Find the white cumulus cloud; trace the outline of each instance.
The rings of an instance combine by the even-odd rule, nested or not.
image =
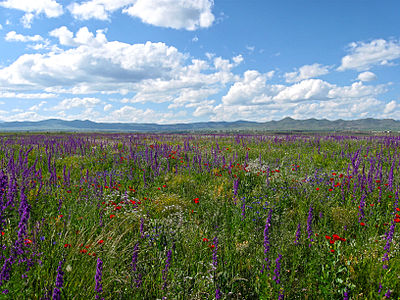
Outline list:
[[[6,92],[0,92],[0,98],[11,98],[30,99],[44,99],[53,98],[57,96],[56,94],[48,93],[24,93]]]
[[[214,21],[215,18],[211,11],[213,4],[213,0],[137,0],[133,5],[123,10],[123,12],[131,16],[140,18],[142,22],[157,26],[178,29],[195,30],[199,28],[203,28],[210,27]]]
[[[11,41],[22,42],[36,42],[43,41],[43,37],[39,35],[30,36],[26,36],[21,34],[17,34],[15,31],[11,31],[6,34],[5,40],[8,41],[13,42]]]
[[[88,97],[82,98],[74,97],[76,98],[69,98],[65,99],[60,102],[55,106],[50,109],[53,110],[67,110],[78,107],[91,108],[92,108],[101,102],[101,100],[97,98],[92,97]]]
[[[66,26],[62,26],[55,29],[50,32],[49,35],[58,38],[61,45],[68,46],[73,46],[86,45],[95,47],[99,47],[104,44],[107,43],[107,39],[104,33],[104,30],[97,30],[95,35],[89,31],[87,27],[83,27],[78,30],[75,37],[73,33]]]
[[[43,14],[47,17],[52,18],[61,16],[63,13],[63,8],[61,4],[54,0],[8,0],[0,2],[0,6],[2,6],[6,8],[19,10],[25,12],[25,14],[21,20],[24,26],[29,28],[31,24],[34,17]]]
[[[383,39],[377,39],[368,43],[362,42],[354,42],[349,45],[349,51],[351,53],[347,55],[342,58],[341,64],[336,70],[342,71],[350,69],[354,69],[360,71],[369,70],[372,66],[377,65],[386,65],[390,64],[394,60],[400,58],[400,45],[399,41],[387,41]]]
[[[392,112],[398,107],[397,102],[393,100],[393,101],[390,102],[385,105],[384,112],[386,114],[388,114]]]
[[[306,79],[313,78],[319,76],[324,75],[329,73],[329,66],[324,66],[320,64],[316,63],[315,64],[309,65],[305,65],[299,68],[297,71],[285,73],[286,82],[292,83],[294,82],[298,82]]]
[[[363,72],[358,75],[357,79],[361,81],[367,82],[372,81],[377,79],[377,77],[373,72],[367,71],[365,72]]]
[[[68,9],[74,18],[81,20],[97,19],[100,20],[109,20],[110,14],[117,10],[118,10],[125,6],[133,4],[137,0],[92,0],[79,3],[74,2],[68,6]]]

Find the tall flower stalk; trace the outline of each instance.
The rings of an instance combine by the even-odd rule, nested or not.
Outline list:
[[[98,299],[100,299],[100,295],[103,291],[102,284],[102,276],[103,266],[103,262],[99,257],[97,260],[97,264],[95,278],[95,290],[96,294],[95,298]]]
[[[270,209],[269,212],[266,222],[264,230],[264,257],[265,263],[263,266],[261,271],[259,272],[263,273],[263,272],[266,267],[268,271],[270,268],[270,260],[268,256],[268,253],[270,249],[270,242],[269,237],[271,224],[272,218],[272,209]]]
[[[169,269],[172,257],[172,251],[170,248],[167,253],[167,257],[165,267],[162,272],[162,278],[164,282],[162,289],[166,289],[167,285],[167,281],[168,269]]]
[[[310,244],[314,241],[312,237],[313,232],[312,229],[313,212],[313,209],[311,205],[310,206],[307,221],[307,229],[308,237],[310,240],[309,248],[313,244]]]
[[[64,273],[62,269],[62,266],[64,262],[64,260],[60,260],[59,263],[57,270],[56,284],[55,284],[56,286],[53,291],[52,297],[54,300],[58,300],[61,299],[61,289],[63,286],[64,280],[63,282],[63,277]]]

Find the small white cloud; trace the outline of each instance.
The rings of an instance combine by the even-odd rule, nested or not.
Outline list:
[[[365,71],[367,72],[360,73],[357,78],[358,80],[366,82],[372,81],[377,79],[377,76],[373,73],[369,71]]]
[[[104,33],[104,30],[96,30],[96,36],[91,32],[90,32],[86,26],[79,29],[75,37],[71,31],[65,26],[60,27],[55,29],[48,33],[50,36],[58,38],[61,45],[68,46],[73,46],[86,45],[94,47],[99,47],[104,44],[107,43],[107,39]]]
[[[31,24],[32,24],[34,18],[34,14],[30,13],[25,13],[23,17],[21,19],[21,23],[22,23],[24,28],[31,28]]]
[[[397,105],[397,102],[393,100],[393,101],[390,102],[385,105],[384,112],[386,114],[388,114],[392,112],[396,109]]]
[[[313,78],[319,76],[324,75],[329,73],[329,66],[323,66],[320,64],[314,63],[316,64],[309,65],[305,65],[299,68],[298,71],[290,72],[289,73],[285,73],[286,82],[292,83],[293,82],[298,82],[306,79]]]
[[[210,104],[206,104],[198,106],[197,106],[196,110],[193,112],[193,116],[195,117],[210,116],[210,117],[215,114],[214,111],[214,107]]]
[[[207,59],[211,60],[215,57],[215,53],[212,53],[206,52],[205,55],[207,58]]]
[[[79,4],[75,2],[68,6],[68,9],[73,16],[75,18],[81,20],[97,19],[100,20],[107,20],[109,19],[108,10],[106,9],[106,5],[103,4],[98,1],[88,1],[83,3]]]
[[[353,69],[361,71],[368,70],[375,65],[389,65],[393,63],[392,61],[400,58],[400,42],[395,40],[391,41],[387,41],[383,39],[376,39],[369,43],[359,42],[356,43],[354,42],[349,45],[349,50],[350,54],[346,55],[342,59],[341,65],[337,69],[338,71],[342,71],[350,69]]]
[[[104,111],[106,112],[110,110],[112,109],[110,108],[114,107],[110,104],[106,104],[104,107]]]
[[[215,18],[211,11],[213,4],[213,0],[137,0],[133,5],[125,9],[122,12],[134,17],[138,17],[142,22],[157,26],[178,29],[195,30],[199,28],[204,28],[209,27],[214,23]]]
[[[43,13],[48,18],[60,17],[63,13],[63,7],[57,1],[53,0],[42,0],[38,1],[28,0],[8,0],[0,2],[0,6],[2,6],[6,8],[19,10],[25,12],[25,14],[21,20],[24,26],[29,28],[32,22],[33,18]]]
[[[30,99],[45,99],[52,98],[56,97],[56,95],[51,93],[24,93],[6,92],[0,92],[0,98],[11,98]]]
[[[63,111],[78,107],[92,108],[101,102],[98,98],[88,97],[83,98],[79,98],[75,97],[77,98],[68,98],[63,100],[56,105],[50,110],[58,110]]]
[[[199,40],[197,36],[196,36],[192,38],[192,42],[198,42],[198,40]]]
[[[238,55],[232,58],[233,62],[234,61],[236,67],[238,65],[244,60],[242,55]]]
[[[275,70],[272,70],[270,71],[265,74],[267,79],[272,79],[272,78],[275,74]]]
[[[36,42],[43,41],[43,37],[42,37],[39,35],[29,36],[25,36],[21,34],[17,34],[15,31],[11,31],[6,34],[5,40],[10,42],[14,41],[19,42]]]
[[[27,110],[34,111],[38,111],[43,105],[47,103],[47,101],[41,101],[40,103],[32,106]]]

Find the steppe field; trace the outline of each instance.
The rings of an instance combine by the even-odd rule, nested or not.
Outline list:
[[[191,134],[70,134],[48,135],[9,134],[0,136],[0,231],[0,299],[351,299],[398,299],[400,295],[400,211],[399,204],[400,136],[289,135]]]

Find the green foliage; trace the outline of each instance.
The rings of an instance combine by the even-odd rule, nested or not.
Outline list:
[[[21,184],[25,184],[27,200],[31,207],[27,237],[32,242],[24,245],[24,262],[13,264],[10,280],[3,282],[2,290],[9,290],[3,297],[37,299],[51,294],[55,286],[58,262],[63,259],[64,283],[61,293],[64,299],[90,299],[95,297],[96,258],[103,260],[102,296],[107,299],[215,299],[216,288],[220,290],[223,299],[275,299],[283,290],[286,299],[341,299],[347,290],[353,299],[381,299],[389,287],[393,297],[400,297],[399,225],[397,224],[390,250],[388,269],[383,268],[382,258],[385,252],[386,235],[393,220],[395,193],[385,186],[391,163],[383,158],[380,162],[384,171],[381,185],[375,181],[376,167],[372,168],[373,184],[364,190],[354,183],[363,172],[368,177],[372,158],[393,156],[395,145],[380,139],[348,139],[340,144],[335,138],[290,137],[184,136],[179,135],[93,136],[86,143],[81,136],[67,136],[59,137],[42,137],[29,155],[28,165],[32,166],[37,158],[36,170],[41,169],[42,177],[17,178],[19,185],[15,206],[9,207],[3,212],[2,266],[10,255],[17,237]],[[6,146],[14,151],[0,153],[4,170],[11,154],[17,160],[25,138],[8,136],[3,142],[15,141]],[[52,139],[64,144],[55,149],[51,161],[59,177],[55,182],[50,181],[45,143]],[[351,179],[346,176],[353,171],[352,156],[360,149],[361,163],[357,172]],[[269,249],[264,253],[264,228],[271,208],[272,219],[268,234]],[[365,227],[359,224],[360,199],[365,192]],[[274,280],[277,256],[282,255],[279,284]],[[302,227],[298,243],[294,243],[298,223]],[[137,246],[136,270],[132,270],[132,258]],[[398,172],[396,168],[393,186],[399,187]],[[80,147],[65,147],[72,138]],[[346,239],[330,243],[334,234]],[[64,179],[63,167],[70,172],[70,180]],[[310,205],[313,209],[312,221],[307,224]],[[167,252],[173,253],[166,272]],[[378,295],[379,283],[386,289]],[[185,142],[191,146],[190,150],[183,150]],[[307,226],[311,226],[312,233],[308,237]],[[239,184],[235,195],[234,186],[236,180]],[[27,260],[33,263],[28,268]]]

